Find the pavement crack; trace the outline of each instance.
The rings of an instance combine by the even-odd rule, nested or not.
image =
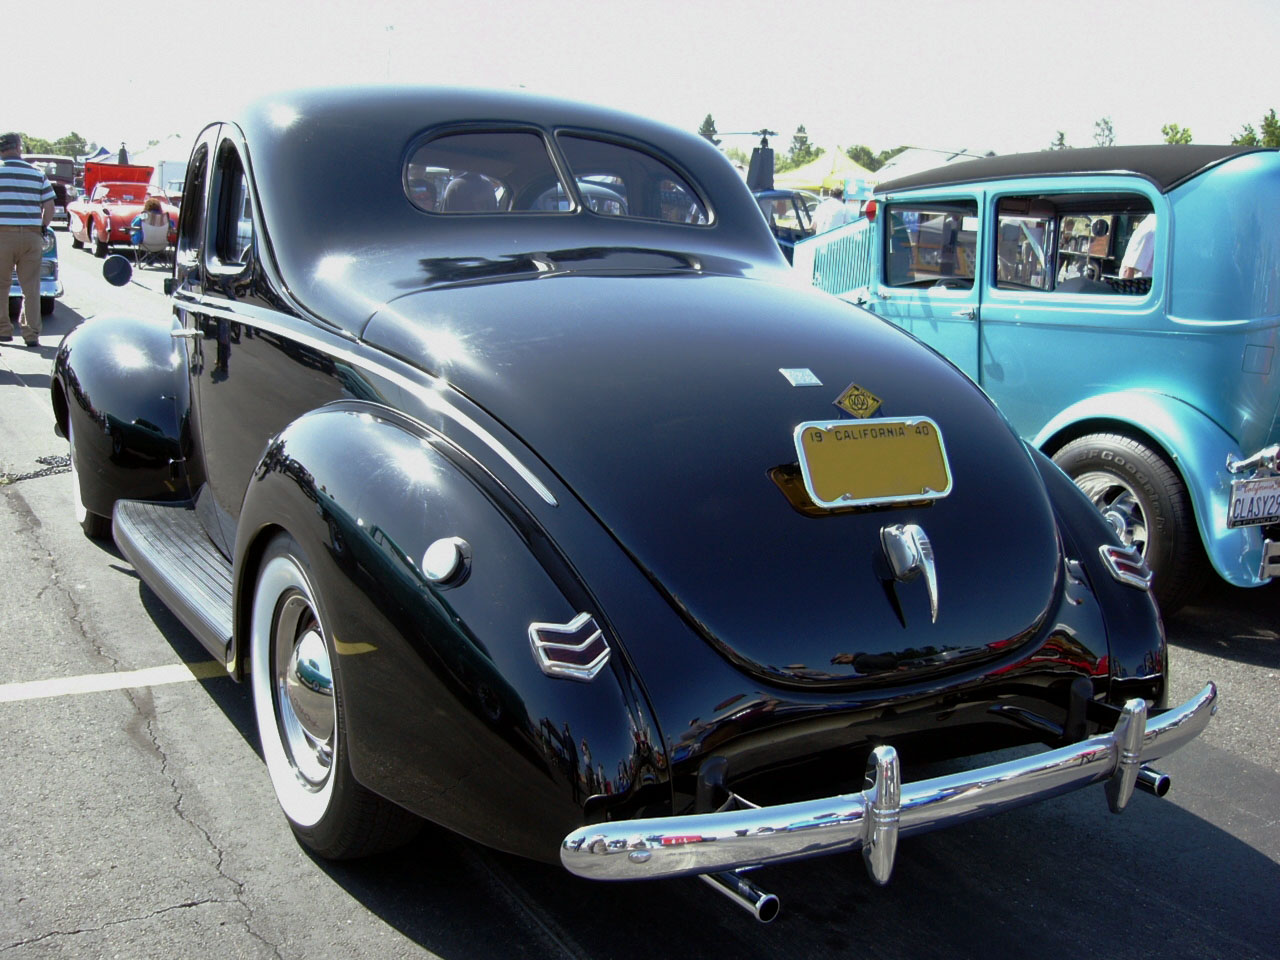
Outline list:
[[[217,901],[237,904],[244,913],[243,923],[246,933],[272,950],[275,956],[281,956],[278,946],[272,943],[253,928],[254,913],[253,908],[244,897],[245,883],[228,872],[225,865],[226,853],[206,828],[186,811],[184,792],[170,768],[170,758],[161,743],[156,727],[157,717],[150,692],[146,690],[131,690],[126,692],[138,718],[143,721],[144,732],[151,749],[160,760],[162,776],[167,780],[174,799],[172,810],[182,822],[197,831],[216,858],[214,869],[234,890],[234,901]]]
[[[225,852],[206,828],[188,813],[183,789],[171,768],[171,761],[159,735],[153,697],[148,689],[131,689],[123,692],[134,710],[134,718],[128,725],[128,733],[139,747],[154,754],[159,759],[161,776],[167,781],[173,797],[172,809],[180,820],[197,831],[213,854],[215,872],[233,889],[233,900],[207,898],[161,909],[157,912],[188,908],[203,903],[236,903],[243,912],[242,922],[248,934],[271,949],[275,956],[280,956],[279,947],[269,941],[253,928],[254,910],[244,897],[245,883],[227,871]],[[125,668],[125,662],[110,653],[94,633],[90,612],[72,585],[73,578],[64,572],[60,556],[48,546],[42,523],[19,490],[7,485],[5,494],[20,524],[18,534],[33,556],[43,557],[49,568],[48,580],[38,594],[43,598],[53,594],[64,601],[68,623],[78,639],[115,673]],[[86,931],[57,931],[44,936],[71,935]],[[12,946],[20,946],[37,941],[19,941]]]
[[[227,904],[239,902],[210,897],[190,900],[160,908],[141,915],[107,921],[97,926],[83,927],[67,930],[52,930],[37,936],[11,942],[0,948],[0,952],[28,946],[58,937],[70,937],[99,932],[115,926],[131,923],[142,922],[174,911],[189,909],[209,904]]]

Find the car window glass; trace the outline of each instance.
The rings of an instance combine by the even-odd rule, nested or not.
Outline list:
[[[218,155],[218,164],[215,172],[214,191],[210,204],[213,232],[212,243],[214,254],[225,267],[248,263],[253,242],[253,224],[247,177],[238,153],[230,143],[224,143]]]
[[[1060,194],[1004,197],[998,201],[996,215],[996,287],[1007,289],[1029,289],[1071,294],[1143,295],[1149,292],[1155,252],[1155,220],[1149,200],[1137,194]]]
[[[200,238],[203,232],[204,214],[203,200],[208,166],[208,147],[202,144],[196,151],[188,168],[183,194],[186,201],[182,204],[181,209],[176,260],[180,267],[192,268],[197,262]]]
[[[976,201],[963,200],[936,204],[893,204],[886,209],[885,283],[891,286],[941,286],[945,288],[970,289],[975,278],[978,223]]]
[[[587,207],[598,214],[700,225],[709,223],[708,210],[688,181],[667,164],[644,151],[614,143],[575,135],[561,134],[558,139]]]
[[[553,166],[545,143],[538,133],[519,131],[447,134],[429,141],[413,152],[403,173],[406,193],[415,205],[428,212],[446,214],[537,212],[534,200],[548,192],[563,188]]]

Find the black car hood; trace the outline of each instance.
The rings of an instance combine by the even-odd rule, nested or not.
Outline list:
[[[703,637],[746,670],[782,683],[845,685],[867,679],[911,679],[1003,653],[1035,633],[1055,601],[1061,558],[1050,502],[1025,448],[978,388],[947,362],[897,329],[863,311],[822,294],[739,278],[688,275],[560,276],[428,291],[403,297],[373,316],[363,339],[439,374],[521,437],[587,505]],[[951,494],[934,502],[829,511],[800,509],[782,490],[797,479],[794,428],[801,422],[846,419],[852,425],[905,416],[930,416],[942,432],[953,481]],[[925,578],[893,582],[881,543],[882,527],[916,523],[927,533],[936,561],[937,619],[932,618]],[[855,420],[833,403],[853,383],[884,401],[872,420]],[[792,386],[782,368],[808,369],[822,385]]]

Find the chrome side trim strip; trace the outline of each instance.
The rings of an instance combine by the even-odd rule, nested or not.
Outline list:
[[[301,333],[293,326],[279,323],[276,311],[251,305],[237,304],[235,309],[228,309],[224,304],[175,295],[172,300],[178,308],[236,322],[247,323],[296,342],[388,380],[418,399],[430,409],[447,417],[472,434],[508,465],[550,506],[558,506],[557,499],[545,484],[497,438],[473,419],[447,402],[441,392],[450,385],[444,378],[423,374],[429,381],[425,386],[382,364],[348,350],[337,348],[318,338]]]
[[[562,842],[560,861],[573,874],[595,880],[648,879],[723,872],[862,848],[873,879],[884,883],[891,871],[896,837],[921,833],[1000,812],[1114,778],[1119,785],[1108,793],[1131,793],[1141,765],[1177,750],[1201,732],[1216,709],[1217,687],[1210,682],[1195,697],[1143,724],[1147,706],[1140,700],[1130,700],[1116,729],[1061,748],[973,770],[898,786],[898,757],[891,747],[878,748],[872,758],[875,783],[859,793],[761,808],[593,824],[571,832]]]

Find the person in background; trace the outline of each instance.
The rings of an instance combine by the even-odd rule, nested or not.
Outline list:
[[[52,218],[54,207],[54,190],[42,171],[22,159],[22,139],[20,134],[11,132],[0,135],[0,275],[8,280],[16,270],[23,297],[20,331],[26,347],[37,348],[42,327],[40,308],[40,267],[43,251],[43,236]],[[0,342],[12,341],[12,323],[6,310],[0,312]]]
[[[832,191],[831,195],[818,204],[813,213],[814,234],[820,234],[852,221],[857,218],[856,208],[851,207],[844,202],[844,193],[842,187],[837,186]]]
[[[1120,275],[1122,279],[1150,277],[1154,261],[1156,216],[1153,212],[1142,219],[1130,236],[1120,268]]]
[[[146,199],[140,212],[131,222],[131,242],[135,245],[141,244],[143,239],[142,226],[144,222],[154,226],[164,225],[169,232],[177,229],[170,217],[166,214],[158,197],[152,196]]]

